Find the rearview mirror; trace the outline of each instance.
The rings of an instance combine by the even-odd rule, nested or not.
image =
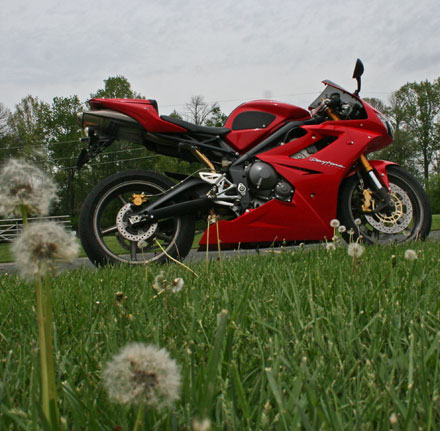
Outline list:
[[[355,67],[353,74],[353,78],[358,79],[361,77],[364,71],[364,67],[362,61],[359,59],[357,59]]]
[[[361,87],[361,77],[364,71],[364,67],[362,61],[358,58],[356,62],[355,68],[353,74],[353,78],[356,79],[358,85],[357,89],[354,94],[357,95],[359,94]]]

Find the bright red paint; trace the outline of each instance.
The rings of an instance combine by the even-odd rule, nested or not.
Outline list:
[[[310,113],[302,108],[284,103],[274,101],[262,100],[258,100],[241,104],[230,114],[224,126],[230,128],[231,132],[226,136],[226,140],[238,153],[243,154],[262,140],[287,121],[292,120],[305,120],[310,118]],[[259,128],[239,130],[234,130],[233,125],[236,118],[241,114],[248,111],[257,112],[263,112],[272,114],[276,117],[266,128]]]
[[[162,120],[150,100],[138,99],[90,99],[89,103],[92,109],[110,109],[127,115],[135,119],[147,130],[151,132],[162,133],[183,133],[187,131],[183,128]]]
[[[360,120],[327,121],[318,125],[303,126],[306,135],[259,154],[255,157],[269,164],[294,187],[295,193],[291,202],[285,202],[274,199],[255,209],[248,210],[242,215],[230,221],[223,220],[218,223],[218,229],[222,246],[229,247],[247,243],[270,243],[274,242],[331,239],[334,230],[330,227],[330,220],[336,217],[339,188],[343,179],[353,173],[353,165],[361,155],[377,150],[390,144],[392,140],[383,124],[372,107],[364,103],[368,118]],[[310,118],[309,112],[296,106],[270,101],[255,101],[242,104],[231,113],[225,125],[232,130],[225,138],[226,142],[240,154],[244,154],[289,121],[298,121]],[[128,115],[136,119],[148,132],[175,133],[186,133],[185,129],[161,119],[151,102],[146,100],[106,99],[92,99],[90,103],[93,109],[111,109]],[[241,114],[248,111],[258,111],[273,114],[274,119],[267,127],[239,130],[233,130],[234,120]],[[317,142],[324,137],[332,137],[336,139],[316,154],[303,159],[296,159],[291,156]],[[211,225],[209,231],[204,234],[199,243],[201,248],[205,247],[208,241],[211,246],[217,246],[217,225]],[[388,183],[385,167],[391,162],[371,161],[373,166],[387,187]]]

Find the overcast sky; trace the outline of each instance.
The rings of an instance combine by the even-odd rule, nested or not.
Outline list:
[[[54,96],[78,95],[82,101],[104,85],[102,81],[110,76],[124,75],[135,91],[149,98],[157,99],[162,114],[184,109],[184,105],[193,95],[203,95],[208,102],[218,101],[226,114],[241,101],[267,97],[306,107],[322,89],[321,80],[330,79],[349,89],[354,89],[355,84],[351,77],[356,58],[361,58],[365,66],[362,96],[386,98],[406,82],[436,79],[440,74],[440,0],[192,0],[63,0],[2,0],[0,10],[0,102],[12,109],[28,93],[50,103]]]

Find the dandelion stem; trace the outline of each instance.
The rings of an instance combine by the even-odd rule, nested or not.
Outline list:
[[[220,264],[222,260],[221,255],[221,248],[220,243],[219,228],[218,221],[216,221],[216,226],[217,240],[218,252],[219,258]]]
[[[36,295],[37,317],[40,347],[41,381],[42,410],[48,421],[50,421],[49,397],[48,378],[48,370],[46,357],[47,351],[47,342],[45,326],[44,299],[43,289],[40,276],[35,281]]]
[[[196,278],[198,278],[198,275],[190,268],[181,262],[177,260],[168,254],[163,248],[157,240],[156,238],[155,241],[156,244],[161,250],[169,259],[182,266],[195,275]]]
[[[164,291],[163,289],[164,295],[164,301],[167,324],[167,327],[171,326],[170,325],[169,316],[168,307],[168,303],[167,294],[168,286],[164,286]]]
[[[210,216],[208,216],[207,223],[207,234],[206,251],[206,272],[208,272],[209,268],[209,242],[210,220]]]
[[[142,431],[144,422],[145,414],[145,403],[141,403],[138,410],[134,427],[133,431]]]
[[[27,209],[25,205],[20,205],[20,210],[22,217],[22,222],[24,227],[27,227],[28,225],[28,220]]]
[[[39,335],[40,349],[41,375],[42,410],[48,422],[53,430],[57,430],[59,423],[59,415],[57,403],[55,380],[55,373],[53,351],[52,317],[49,280],[45,279],[43,284],[40,276],[35,279],[37,310],[37,319]]]
[[[53,429],[57,429],[59,422],[59,415],[57,403],[57,398],[55,376],[54,354],[53,347],[53,319],[51,295],[51,286],[50,279],[47,275],[44,279],[44,310],[47,318],[44,320],[46,339],[46,351],[48,390],[48,396],[50,416],[50,421]]]

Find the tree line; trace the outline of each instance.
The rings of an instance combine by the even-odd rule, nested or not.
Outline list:
[[[409,171],[425,186],[431,201],[432,208],[435,213],[440,213],[440,77],[432,82],[427,81],[408,83],[392,93],[387,103],[377,99],[364,99],[390,119],[394,128],[394,144],[376,153],[374,157],[397,162]]]
[[[77,96],[55,97],[51,103],[46,103],[30,95],[21,100],[12,112],[0,104],[0,162],[12,157],[23,157],[41,166],[53,175],[59,187],[58,201],[53,214],[70,214],[75,225],[81,205],[87,193],[102,179],[118,171],[129,169],[148,169],[162,171],[176,171],[190,173],[197,169],[186,162],[152,153],[142,147],[126,142],[115,143],[104,153],[80,171],[76,170],[76,161],[81,147],[80,140],[82,132],[77,122],[76,113],[88,108]],[[432,82],[408,83],[393,93],[387,102],[375,98],[366,100],[390,119],[395,129],[395,141],[392,145],[377,153],[374,157],[395,161],[411,172],[425,185],[435,212],[440,212],[440,78]],[[201,125],[221,127],[228,117],[222,112],[218,103],[209,104],[200,96],[194,96],[185,106],[183,112],[174,111],[169,115]],[[145,98],[134,90],[124,76],[115,76],[104,80],[104,87],[89,95],[93,97],[120,98]]]
[[[85,144],[79,143],[83,133],[77,122],[77,113],[89,108],[77,96],[55,97],[51,103],[42,102],[38,97],[29,95],[21,100],[12,113],[0,103],[0,163],[12,157],[23,157],[37,164],[53,175],[59,187],[57,204],[53,210],[54,215],[70,214],[75,226],[80,208],[88,192],[102,179],[118,171],[129,169],[145,169],[163,171],[176,171],[190,173],[198,169],[186,162],[152,153],[141,146],[126,142],[115,142],[109,149],[79,171],[75,167],[80,150]],[[227,119],[217,103],[209,104],[200,96],[195,96],[186,105],[182,113],[175,111],[170,115],[202,125],[213,126],[222,126]],[[104,80],[104,87],[89,95],[90,97],[109,98],[145,98],[140,94],[134,91],[126,78],[122,76],[115,76]]]

